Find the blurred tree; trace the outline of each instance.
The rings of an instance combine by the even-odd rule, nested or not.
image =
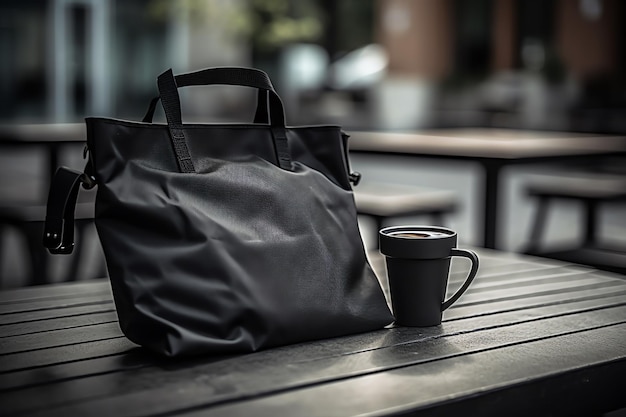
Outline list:
[[[220,0],[209,1],[201,0],[179,0],[175,2],[168,0],[153,0],[148,11],[154,19],[167,20],[172,16],[181,14],[186,16],[191,24],[205,24],[220,25],[234,34],[250,41],[254,51],[261,53],[272,53],[289,43],[317,41],[321,36],[323,29],[323,14],[318,6],[318,2],[314,0]]]

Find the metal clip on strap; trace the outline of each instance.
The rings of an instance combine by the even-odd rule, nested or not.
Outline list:
[[[74,214],[79,186],[82,183],[89,187],[93,186],[93,180],[84,173],[65,167],[59,167],[52,180],[48,197],[43,239],[43,245],[48,249],[51,254],[68,254],[72,253],[74,245]]]

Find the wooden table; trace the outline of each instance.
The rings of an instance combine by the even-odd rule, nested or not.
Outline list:
[[[231,416],[472,415],[498,416],[507,415],[595,415],[626,406],[624,379],[626,375],[626,281],[617,276],[581,267],[480,249],[482,265],[474,285],[444,316],[443,325],[429,328],[393,328],[357,335],[278,348],[241,356],[170,360],[156,358],[125,339],[118,328],[108,282],[100,280],[35,287],[0,292],[0,407],[2,416]],[[450,291],[463,280],[463,261],[453,262]],[[375,269],[381,270],[381,258],[373,257]]]
[[[401,155],[477,162],[484,168],[484,179],[479,200],[483,202],[483,246],[487,248],[497,248],[499,213],[500,173],[503,167],[515,164],[526,164],[533,163],[587,161],[591,158],[595,158],[626,153],[626,136],[615,136],[558,132],[545,132],[498,129],[444,129],[414,133],[362,132],[350,132],[350,152],[360,152]]]
[[[48,173],[51,179],[59,165],[60,160],[59,156],[61,148],[69,144],[81,143],[86,141],[86,129],[84,124],[74,123],[66,124],[32,124],[0,125],[0,145],[4,148],[32,147],[37,146],[44,148],[47,153],[47,168],[44,172]]]

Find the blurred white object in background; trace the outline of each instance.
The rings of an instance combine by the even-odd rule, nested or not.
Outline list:
[[[375,88],[375,111],[378,128],[385,130],[413,130],[428,127],[432,120],[433,110],[433,101],[435,97],[435,88],[432,82],[417,77],[399,76],[388,77]]]
[[[282,71],[281,77],[283,82],[288,89],[301,90],[322,88],[326,80],[329,58],[327,52],[320,45],[299,43],[288,46],[283,52],[281,57]]]
[[[280,95],[288,109],[288,113],[292,115],[297,115],[299,110],[301,94],[312,91],[320,91],[324,88],[327,77],[329,62],[328,54],[324,48],[314,44],[296,43],[285,48],[281,55],[280,68]]]
[[[355,50],[347,54],[333,63],[330,68],[330,76],[328,82],[331,88],[337,90],[353,90],[368,89],[383,79],[386,73],[388,62],[388,58],[387,53],[382,46],[375,44],[371,44]]]

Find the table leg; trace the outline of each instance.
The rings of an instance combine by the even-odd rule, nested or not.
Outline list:
[[[485,169],[484,188],[484,201],[483,240],[484,238],[483,247],[491,249],[497,249],[497,243],[498,209],[499,176],[501,165],[493,163],[493,161],[485,161],[483,165]]]

